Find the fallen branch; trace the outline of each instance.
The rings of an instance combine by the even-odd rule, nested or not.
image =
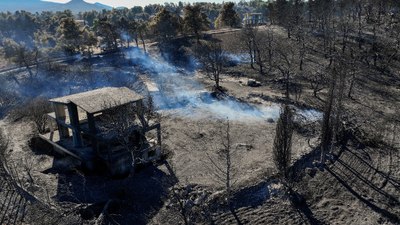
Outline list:
[[[115,200],[112,199],[108,200],[99,216],[96,220],[95,225],[100,225],[107,224],[108,210],[108,209],[110,205],[110,204]]]

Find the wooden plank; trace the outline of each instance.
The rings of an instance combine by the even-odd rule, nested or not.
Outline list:
[[[39,134],[40,137],[44,140],[51,144],[51,145],[57,149],[56,151],[59,150],[62,152],[67,154],[81,161],[83,160],[78,156],[72,152],[57,144],[53,142],[47,138],[43,135]]]
[[[71,126],[72,126],[73,140],[74,147],[78,147],[78,148],[83,146],[83,143],[80,131],[79,116],[78,112],[77,107],[75,104],[71,103],[67,105],[68,109]]]
[[[153,126],[148,126],[144,128],[143,127],[143,132],[147,132],[154,129],[160,129],[160,124],[158,123],[156,124],[151,125]]]
[[[59,104],[53,103],[53,107],[55,112],[55,115],[57,123],[60,136],[60,139],[67,138],[69,137],[68,127],[67,129],[64,124],[66,124],[66,117],[65,106],[61,104]]]
[[[93,136],[91,136],[91,142],[92,148],[96,153],[98,150],[97,144],[98,145],[96,137],[97,131],[96,129],[94,115],[89,113],[87,113],[87,117],[89,129],[90,134],[93,134]]]

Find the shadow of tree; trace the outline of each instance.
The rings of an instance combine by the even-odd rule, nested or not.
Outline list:
[[[241,189],[235,193],[234,194],[232,198],[232,204],[234,208],[249,207],[256,207],[262,205],[266,200],[270,198],[270,194],[268,188],[268,182],[264,181],[252,186],[251,186]]]
[[[386,210],[381,208],[375,204],[368,200],[363,197],[358,193],[346,182],[341,178],[339,174],[335,173],[334,171],[329,168],[326,168],[327,171],[344,187],[352,194],[358,199],[365,204],[374,211],[380,214],[394,223],[397,223],[400,219],[397,215]]]
[[[358,161],[362,163],[366,166],[371,169],[377,174],[378,174],[383,177],[397,189],[400,190],[400,181],[397,180],[392,177],[384,172],[373,166],[364,159],[357,154],[355,153],[351,150],[347,148],[345,149],[351,154],[358,159]],[[391,146],[385,146],[389,148]],[[379,189],[381,189],[380,187]]]
[[[398,204],[400,204],[399,200],[395,199],[397,198],[393,196],[386,192],[382,190],[373,183],[368,180],[368,179],[351,167],[351,166],[340,159],[337,159],[338,164],[339,163],[345,168],[349,171],[360,181],[369,187],[373,190],[382,195],[386,198]]]
[[[317,219],[312,212],[303,196],[296,192],[292,192],[290,195],[290,199],[291,203],[294,208],[299,214],[301,218],[305,221],[310,223],[312,225],[325,225],[326,223]]]
[[[233,207],[230,207],[230,211],[234,217],[238,225],[242,225],[243,224],[240,219],[235,210]]]

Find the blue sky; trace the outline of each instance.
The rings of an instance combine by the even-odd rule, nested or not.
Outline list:
[[[177,3],[180,1],[178,0],[84,0],[89,3],[93,3],[97,2],[108,5],[114,7],[123,6],[131,8],[131,7],[139,5],[140,6],[144,6],[150,4],[164,4],[164,2],[170,2]],[[210,0],[180,0],[183,2],[205,2]],[[47,0],[45,1],[64,3],[65,3],[71,0]],[[215,0],[211,2],[218,2],[220,3],[224,1],[222,0]]]

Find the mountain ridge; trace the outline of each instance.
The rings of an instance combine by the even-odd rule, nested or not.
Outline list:
[[[97,2],[95,3],[89,3],[82,0],[72,0],[66,3],[60,3],[50,2],[39,0],[25,0],[21,1],[11,0],[2,0],[0,3],[0,11],[4,12],[8,11],[12,12],[19,11],[23,11],[21,10],[32,12],[32,13],[46,11],[58,11],[71,10],[74,14],[81,12],[96,10],[94,11],[100,11],[104,9],[111,10],[113,7],[106,5]]]

